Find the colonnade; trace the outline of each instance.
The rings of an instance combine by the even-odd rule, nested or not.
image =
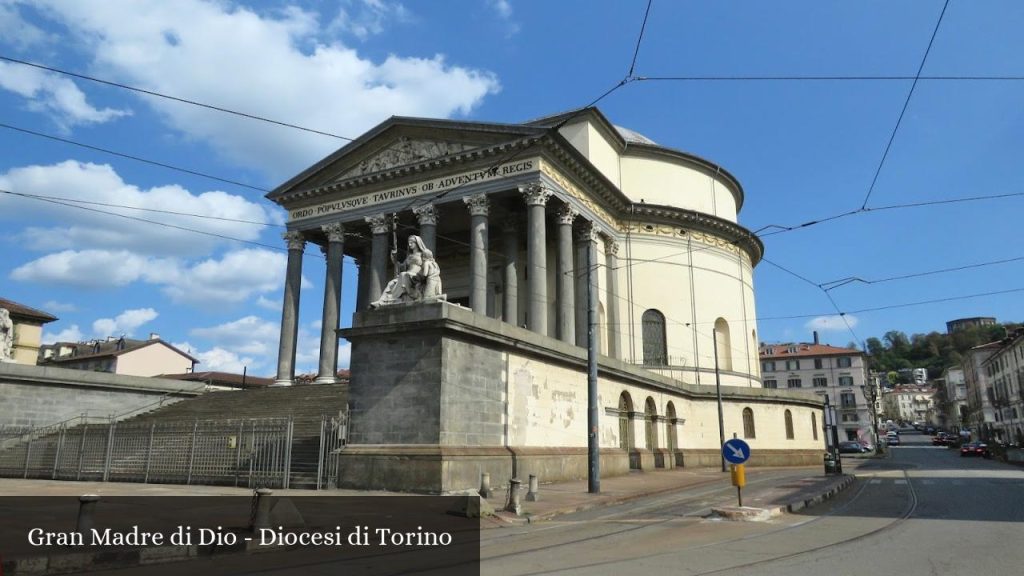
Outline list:
[[[586,297],[579,297],[581,284],[585,296],[586,269],[597,264],[598,242],[603,239],[606,270],[606,337],[608,356],[621,359],[618,276],[616,272],[618,245],[614,239],[602,233],[589,221],[573,227],[581,212],[564,199],[555,214],[557,234],[555,295],[556,309],[554,331],[548,328],[548,275],[547,206],[554,192],[538,182],[520,186],[518,191],[525,203],[527,216],[525,273],[528,285],[526,327],[539,334],[552,336],[570,344],[585,346],[587,338]],[[324,250],[327,265],[317,383],[336,382],[338,337],[342,288],[342,267],[346,223],[334,222],[319,227],[327,241]],[[276,385],[289,385],[294,381],[302,259],[306,237],[303,231],[294,230],[284,233],[288,253]],[[491,199],[485,193],[462,198],[470,216],[469,236],[469,307],[476,313],[487,314],[487,288]],[[369,226],[371,240],[358,261],[357,310],[364,310],[381,296],[388,274],[390,221],[386,213],[364,217],[358,226]],[[519,230],[516,222],[506,218],[501,231],[502,318],[515,325],[519,314],[518,261],[520,254]],[[436,254],[438,211],[435,205],[425,205],[413,209],[424,245]]]

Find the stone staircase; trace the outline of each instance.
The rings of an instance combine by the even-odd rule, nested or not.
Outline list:
[[[218,391],[178,402],[124,421],[126,423],[192,421],[199,420],[293,418],[293,437],[291,459],[290,488],[316,488],[322,416],[335,417],[344,412],[348,396],[348,384],[338,384],[316,384],[231,391]]]

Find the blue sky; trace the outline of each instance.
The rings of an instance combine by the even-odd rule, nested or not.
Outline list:
[[[551,2],[541,0],[274,2],[0,0],[0,55],[351,137],[394,114],[514,123],[585,105],[623,79],[630,67],[647,0]],[[247,240],[251,245],[0,192],[0,295],[59,315],[46,329],[47,340],[158,333],[198,355],[202,368],[274,373],[284,262],[281,212],[252,189],[161,168],[0,127],[0,189],[11,192],[210,215],[247,222],[202,219],[91,204],[84,206]],[[807,340],[816,328],[826,342],[842,345],[897,329],[910,333],[942,330],[946,320],[974,315],[1021,321],[1021,292],[870,311],[887,306],[1024,288],[1021,260],[902,280],[837,287],[827,294],[814,285],[848,277],[880,279],[1023,257],[1018,231],[1024,200],[1019,167],[1024,150],[1024,80],[919,80],[867,204],[868,208],[1013,193],[1006,198],[866,212],[765,239],[767,258],[810,282],[762,262],[755,274],[760,335],[767,341]],[[861,208],[913,81],[907,79],[839,81],[632,81],[598,104],[613,122],[723,165],[741,181],[747,197],[739,221],[749,229],[800,223]],[[915,76],[943,7],[943,0],[876,1],[686,2],[654,0],[633,73],[637,76]],[[345,143],[341,140],[250,120],[0,60],[0,123],[109,149],[268,189]],[[922,76],[1024,76],[1024,4],[1010,0],[951,0],[924,66]],[[308,248],[298,363],[301,372],[315,370],[323,279],[315,247]],[[354,290],[347,290],[342,324],[349,322]],[[346,262],[346,285],[354,286],[355,268]],[[845,311],[853,333],[833,315]]]

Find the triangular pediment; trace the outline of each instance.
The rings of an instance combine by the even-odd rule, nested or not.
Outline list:
[[[389,145],[379,151],[372,154],[345,171],[333,180],[340,181],[355,177],[386,171],[403,166],[415,164],[448,156],[481,147],[480,143],[471,143],[445,139],[412,138],[405,136],[400,136]]]
[[[383,123],[294,177],[266,196],[275,201],[293,191],[313,188],[379,174],[384,174],[406,166],[413,166],[448,157],[455,157],[478,149],[483,150],[519,140],[524,137],[540,135],[546,131],[543,127],[444,120],[432,120],[395,117]]]

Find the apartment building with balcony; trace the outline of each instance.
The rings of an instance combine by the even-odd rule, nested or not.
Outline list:
[[[1024,379],[1024,329],[1020,329],[999,342],[991,355],[980,364],[986,380],[992,385],[986,389],[992,408],[993,421],[992,425],[993,439],[1009,443],[1024,443]]]

